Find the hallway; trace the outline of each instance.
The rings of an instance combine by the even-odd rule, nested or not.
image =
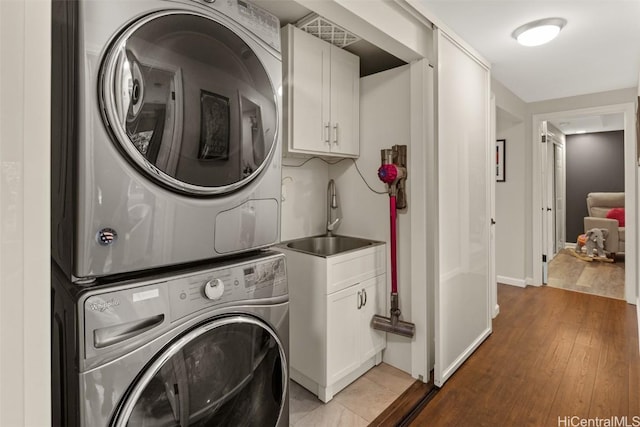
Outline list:
[[[413,420],[410,426],[548,426],[571,425],[558,423],[566,417],[603,418],[628,416],[628,424],[633,426],[634,416],[640,417],[640,361],[636,313],[636,307],[623,301],[547,287],[538,288],[534,287],[520,288],[499,284],[498,295],[501,313],[494,321],[492,334]]]

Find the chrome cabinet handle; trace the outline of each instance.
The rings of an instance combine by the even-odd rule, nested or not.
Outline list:
[[[362,305],[363,306],[365,306],[367,302],[367,294],[365,288],[364,290],[363,288],[362,293],[364,297],[364,301]]]
[[[362,292],[360,291],[358,291],[358,306],[357,308],[358,310],[361,309],[362,305]]]
[[[330,144],[330,124],[331,123],[327,122],[324,127],[324,139],[325,143]]]
[[[338,123],[337,123],[333,126],[334,134],[334,144],[338,145]]]

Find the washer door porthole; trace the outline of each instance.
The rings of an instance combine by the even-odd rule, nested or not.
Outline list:
[[[174,190],[194,195],[216,195],[236,190],[251,181],[266,167],[275,150],[278,125],[277,95],[263,63],[246,41],[228,27],[210,17],[193,12],[167,11],[149,15],[133,24],[114,41],[103,63],[100,78],[100,100],[104,118],[116,143],[131,161],[155,181]]]
[[[239,315],[214,320],[195,329],[178,339],[156,358],[141,374],[125,397],[116,414],[112,425],[116,427],[148,425],[159,426],[195,426],[230,425],[256,426],[277,425],[284,407],[288,380],[286,355],[281,342],[275,333],[266,323],[251,317]]]

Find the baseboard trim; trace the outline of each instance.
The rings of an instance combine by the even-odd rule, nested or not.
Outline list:
[[[504,276],[497,276],[496,278],[498,283],[506,284],[509,285],[523,288],[526,287],[526,280],[522,279],[518,279]]]
[[[525,281],[526,286],[532,286],[533,284],[533,278],[531,277],[527,277],[526,276]]]
[[[500,311],[500,306],[497,304],[496,304],[493,311],[493,315],[492,318],[496,318],[499,315]]]
[[[578,243],[565,242],[565,246],[563,246],[567,249],[575,249],[577,244]]]

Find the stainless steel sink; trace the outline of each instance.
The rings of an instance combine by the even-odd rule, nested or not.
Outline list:
[[[286,244],[286,247],[298,251],[318,256],[325,257],[354,250],[382,243],[375,241],[353,237],[341,236],[315,236],[296,240]]]

